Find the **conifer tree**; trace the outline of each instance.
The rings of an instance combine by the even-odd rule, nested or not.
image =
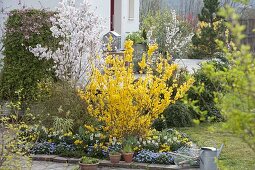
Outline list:
[[[216,56],[220,50],[217,46],[216,42],[214,41],[217,39],[223,40],[225,30],[223,24],[223,18],[218,15],[217,16],[218,11],[220,8],[220,4],[219,0],[204,0],[204,7],[203,7],[201,12],[198,16],[199,22],[199,26],[197,31],[195,35],[193,36],[192,41],[192,51],[190,57],[191,58],[212,58]]]

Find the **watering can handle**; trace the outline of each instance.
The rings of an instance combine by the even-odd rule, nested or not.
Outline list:
[[[220,154],[224,146],[224,145],[223,143],[218,151],[217,149],[217,156],[218,158]]]

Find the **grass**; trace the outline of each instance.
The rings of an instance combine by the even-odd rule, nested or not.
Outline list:
[[[200,147],[205,146],[217,146],[218,149],[223,142],[224,146],[224,147],[220,155],[219,164],[221,166],[225,167],[220,169],[235,170],[255,170],[255,152],[249,148],[249,146],[238,137],[231,133],[222,130],[221,127],[222,123],[216,123],[214,124],[202,124],[198,126],[194,127],[184,128],[180,128],[181,131],[189,135],[192,140]]]

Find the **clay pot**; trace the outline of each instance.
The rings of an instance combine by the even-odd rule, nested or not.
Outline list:
[[[110,159],[111,163],[115,164],[120,162],[121,156],[121,154],[111,155],[110,153]]]
[[[80,170],[97,170],[98,166],[98,164],[84,164],[79,162]]]
[[[123,153],[123,156],[126,163],[131,163],[132,162],[134,153],[132,152],[130,153]]]

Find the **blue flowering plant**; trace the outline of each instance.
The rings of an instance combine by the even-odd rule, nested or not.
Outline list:
[[[47,142],[43,142],[41,143],[35,143],[30,152],[33,154],[54,154],[56,150],[56,145],[55,143]]]
[[[169,153],[165,152],[159,153],[160,152],[155,152],[147,150],[141,150],[141,152],[140,150],[136,156],[135,156],[133,160],[136,162],[143,163],[161,164],[165,164],[167,165],[174,164],[174,160],[173,156]]]

